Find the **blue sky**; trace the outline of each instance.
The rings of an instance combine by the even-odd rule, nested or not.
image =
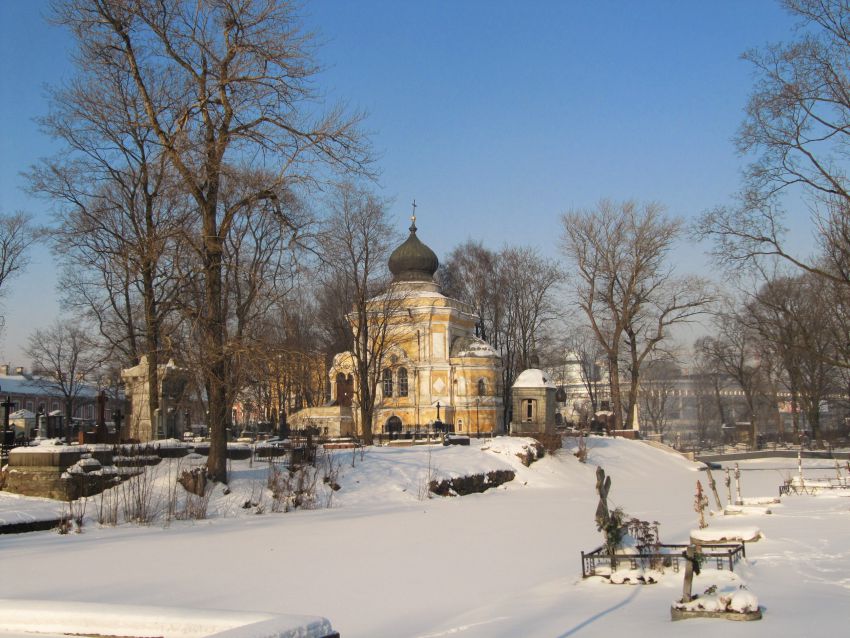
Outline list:
[[[770,0],[537,2],[482,1],[318,0],[303,5],[304,22],[321,36],[318,57],[325,69],[315,84],[331,102],[342,101],[370,113],[366,123],[378,154],[379,190],[391,200],[402,228],[415,197],[421,238],[441,256],[469,237],[496,248],[506,243],[535,246],[557,258],[560,214],[569,209],[592,207],[600,198],[652,200],[665,204],[671,212],[692,219],[707,208],[727,202],[738,187],[743,163],[732,143],[752,83],[751,68],[739,58],[745,49],[792,38],[794,22],[777,3]],[[0,3],[0,62],[3,80],[0,104],[0,211],[26,210],[47,223],[50,203],[27,196],[19,171],[56,150],[31,119],[46,112],[45,86],[59,83],[73,72],[69,59],[73,44],[64,31],[43,21],[44,2],[6,0]],[[19,348],[33,328],[49,325],[59,311],[53,262],[47,250],[38,250],[27,274],[12,283],[3,302],[7,328],[0,344],[0,360],[24,365]],[[675,252],[683,270],[704,271],[709,268],[700,248],[685,244]]]

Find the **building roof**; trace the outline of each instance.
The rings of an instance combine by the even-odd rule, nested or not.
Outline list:
[[[455,338],[451,345],[450,357],[499,357],[499,355],[491,345],[485,341],[475,336],[461,336]]]
[[[430,248],[419,240],[416,234],[417,228],[414,220],[409,228],[410,234],[406,240],[392,252],[388,262],[389,270],[393,273],[393,282],[408,281],[424,281],[429,282],[433,280],[433,276],[438,269],[439,263],[437,256]]]
[[[512,387],[515,388],[556,388],[556,386],[542,370],[533,368],[523,371],[516,379]]]
[[[51,386],[48,380],[42,380],[38,377],[19,375],[0,375],[0,396],[4,398],[8,395],[30,395],[62,398],[62,393],[56,388]],[[79,389],[78,398],[93,399],[97,397],[99,390],[95,385],[86,384]],[[123,398],[123,391],[121,393],[119,398]]]

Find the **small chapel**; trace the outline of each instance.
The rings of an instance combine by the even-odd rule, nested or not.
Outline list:
[[[505,433],[501,382],[502,364],[498,353],[474,332],[479,319],[468,305],[444,295],[434,277],[439,264],[436,254],[418,238],[415,213],[406,240],[392,252],[388,264],[393,279],[387,291],[370,301],[370,321],[388,321],[388,331],[384,346],[372,430],[375,435],[402,432],[444,429],[473,436]],[[356,402],[353,359],[350,351],[335,356],[330,370],[331,400],[340,417],[338,434],[346,434],[345,417],[350,414],[351,433],[360,432]],[[329,435],[337,434],[333,427],[325,429]]]

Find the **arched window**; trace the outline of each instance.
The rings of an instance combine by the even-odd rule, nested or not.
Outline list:
[[[527,399],[522,401],[523,405],[523,421],[529,422],[533,422],[536,417],[536,401],[531,399]]]
[[[398,396],[403,397],[408,397],[408,373],[406,368],[402,367],[398,369]]]
[[[477,392],[478,396],[482,396],[486,395],[486,381],[482,378],[478,380],[477,387]]]
[[[385,368],[382,375],[383,389],[383,397],[392,397],[393,393],[393,385],[392,370],[389,368]]]

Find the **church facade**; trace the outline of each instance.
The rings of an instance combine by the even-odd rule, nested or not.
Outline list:
[[[392,253],[388,264],[394,278],[387,292],[369,301],[370,330],[385,330],[372,428],[373,434],[432,429],[443,422],[456,432],[474,435],[504,433],[505,427],[503,417],[501,359],[493,348],[474,333],[479,319],[466,304],[443,295],[434,277],[439,262],[433,251],[418,239],[414,216],[408,238]],[[346,352],[335,357],[330,373],[333,404],[343,407],[352,406],[353,427],[359,432],[355,375],[352,353]]]

